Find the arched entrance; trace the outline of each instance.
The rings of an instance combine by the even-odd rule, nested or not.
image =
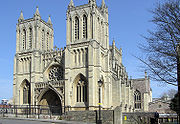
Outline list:
[[[45,112],[49,111],[53,114],[62,114],[62,105],[60,97],[54,90],[50,89],[48,89],[42,96],[39,102],[39,105],[45,109],[43,110],[48,110],[43,112]]]

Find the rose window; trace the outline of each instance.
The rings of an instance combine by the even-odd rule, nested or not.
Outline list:
[[[63,72],[62,68],[58,67],[59,66],[55,66],[51,68],[49,73],[49,77],[50,81],[58,81],[63,79]]]

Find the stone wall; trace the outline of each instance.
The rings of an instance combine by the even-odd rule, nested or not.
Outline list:
[[[93,111],[72,111],[66,112],[66,114],[61,116],[62,121],[63,120],[72,121],[78,121],[87,122],[96,123],[99,117],[98,114],[99,116],[99,111],[95,111],[97,110]],[[113,124],[114,122],[113,123],[114,119],[114,111],[112,110],[102,110],[101,113],[101,119],[103,123],[104,124]]]

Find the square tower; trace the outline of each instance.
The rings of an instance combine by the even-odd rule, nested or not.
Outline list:
[[[68,6],[67,13],[66,12],[67,18],[67,37],[65,55],[65,77],[66,81],[65,85],[66,85],[65,93],[66,101],[65,100],[66,105],[76,109],[94,109],[98,104],[98,81],[102,78],[104,82],[102,88],[102,99],[103,107],[107,108],[111,104],[108,104],[110,98],[108,89],[110,80],[109,71],[109,40],[108,9],[103,0],[101,5],[102,6],[98,7],[95,0],[89,0],[87,4],[76,6],[74,5],[73,0],[71,0]]]
[[[21,12],[16,28],[16,52],[14,60],[14,71],[13,88],[13,92],[14,104],[19,105],[34,104],[34,97],[35,95],[34,90],[35,82],[41,81],[43,66],[42,62],[43,64],[42,57],[43,59],[42,53],[46,51],[49,51],[53,49],[53,29],[50,17],[49,18],[47,22],[41,19],[41,17],[39,11],[37,6],[37,8],[33,18],[28,19],[24,19],[22,11]]]

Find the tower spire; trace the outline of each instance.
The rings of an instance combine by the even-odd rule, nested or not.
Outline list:
[[[70,2],[68,6],[70,8],[74,7],[74,3],[73,0],[70,0]]]
[[[48,22],[47,23],[51,26],[52,26],[52,22],[49,14]]]
[[[34,17],[38,17],[41,18],[39,11],[38,5],[36,8],[36,13],[35,11]]]
[[[18,22],[20,22],[24,20],[23,13],[21,10],[20,16],[18,20]]]

